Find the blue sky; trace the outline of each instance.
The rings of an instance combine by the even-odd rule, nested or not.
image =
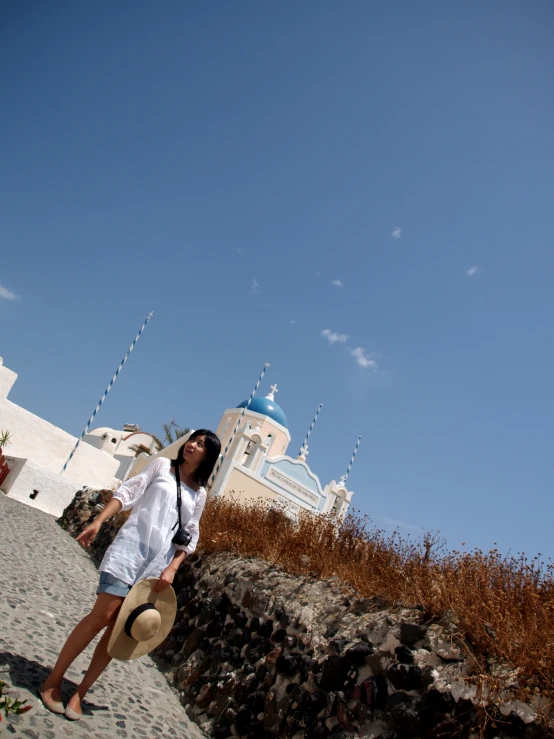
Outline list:
[[[345,472],[358,433],[364,435],[350,480],[355,506],[389,531],[398,521],[403,533],[438,529],[451,545],[554,554],[552,340],[554,251],[552,218],[554,101],[553,5],[548,2],[353,2],[260,3],[4,2],[0,27],[0,66],[2,70],[0,268],[1,356],[20,376],[9,398],[77,436],[149,310],[155,314],[98,416],[98,426],[137,423],[156,434],[174,415],[182,425],[216,427],[223,410],[246,399],[265,361],[271,363],[262,394],[276,381],[296,452],[320,402],[325,404],[311,438],[309,462],[323,484]]]

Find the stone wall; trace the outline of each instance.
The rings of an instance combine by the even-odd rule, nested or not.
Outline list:
[[[238,736],[250,739],[349,737],[403,739],[476,736],[481,717],[475,688],[468,679],[470,662],[454,637],[456,626],[452,615],[430,621],[421,610],[391,605],[380,599],[361,599],[338,581],[292,576],[267,563],[224,552],[205,555],[200,551],[187,559],[174,584],[178,599],[178,616],[169,637],[153,656],[171,684],[177,689],[189,714],[210,736],[222,739]],[[531,706],[515,702],[486,708],[491,719],[486,734],[490,738],[525,737],[532,739],[554,736],[552,730],[537,726]],[[109,492],[82,491],[59,522],[74,536],[109,496]],[[121,523],[107,523],[90,552],[97,563]]]

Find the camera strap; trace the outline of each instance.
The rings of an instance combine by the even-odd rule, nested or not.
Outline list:
[[[176,463],[174,468],[175,470],[175,475],[177,487],[177,502],[178,522],[179,530],[182,529],[181,516],[181,486],[179,465]]]

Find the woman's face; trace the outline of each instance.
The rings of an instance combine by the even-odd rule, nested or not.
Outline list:
[[[207,452],[205,444],[205,436],[199,436],[186,442],[184,449],[184,459],[190,466],[194,470],[196,470],[200,464],[206,457]]]

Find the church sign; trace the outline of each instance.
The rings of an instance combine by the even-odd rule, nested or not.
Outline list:
[[[269,468],[265,478],[272,482],[278,486],[294,494],[308,502],[313,506],[317,506],[319,503],[319,496],[318,496],[303,486],[298,483],[287,475],[273,467]]]

